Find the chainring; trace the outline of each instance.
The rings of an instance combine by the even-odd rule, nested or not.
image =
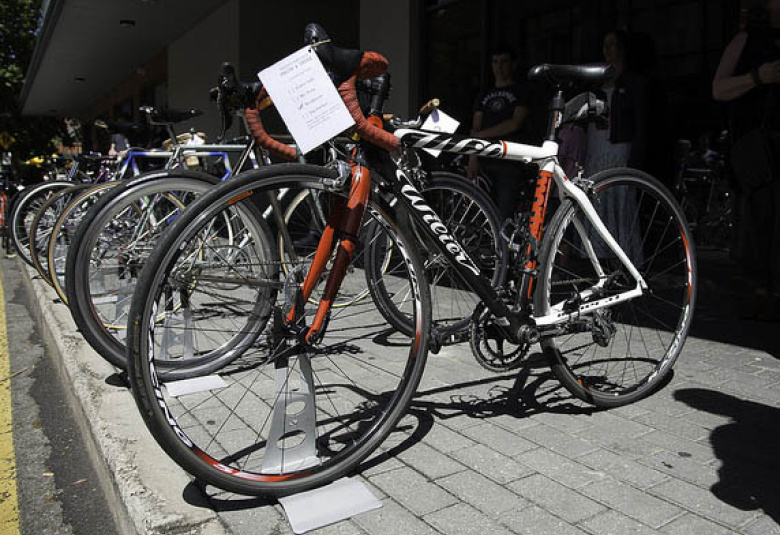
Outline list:
[[[483,367],[491,371],[500,373],[514,369],[520,366],[531,344],[523,344],[517,345],[508,341],[504,335],[502,329],[498,326],[492,313],[486,308],[484,304],[480,303],[475,310],[470,326],[470,344],[472,353],[479,364]]]

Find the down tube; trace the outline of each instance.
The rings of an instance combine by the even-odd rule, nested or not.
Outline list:
[[[416,222],[417,226],[435,245],[438,250],[454,268],[456,272],[471,290],[475,292],[497,318],[510,318],[510,309],[499,299],[488,278],[481,274],[480,270],[461,245],[450,232],[432,208],[428,205],[423,196],[406,178],[401,171],[397,169],[396,173],[399,181],[396,185],[398,193],[397,198]]]

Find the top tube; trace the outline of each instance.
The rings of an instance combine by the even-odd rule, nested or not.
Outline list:
[[[554,141],[545,141],[541,146],[529,145],[503,140],[488,140],[466,136],[406,128],[396,129],[394,134],[402,142],[417,148],[424,148],[459,154],[475,154],[482,157],[517,161],[534,162],[551,158],[558,155],[558,143]]]

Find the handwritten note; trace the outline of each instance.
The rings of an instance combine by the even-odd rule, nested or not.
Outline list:
[[[352,126],[355,123],[315,52],[310,46],[306,46],[258,73],[258,76],[264,85],[301,152],[305,154]]]

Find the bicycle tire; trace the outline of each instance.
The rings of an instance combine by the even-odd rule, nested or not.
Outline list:
[[[418,331],[413,339],[396,340],[400,335],[389,330],[370,299],[333,312],[321,339],[305,349],[298,337],[283,328],[282,311],[288,292],[279,292],[273,304],[273,320],[252,341],[245,341],[241,356],[220,373],[225,388],[176,398],[156,374],[162,335],[159,312],[188,277],[189,265],[195,270],[200,247],[212,239],[205,231],[222,210],[259,201],[281,188],[326,192],[335,173],[325,168],[295,164],[282,164],[263,170],[249,172],[224,183],[198,200],[173,224],[144,267],[133,300],[129,333],[129,371],[137,404],[153,436],[170,457],[199,480],[238,494],[279,496],[311,488],[347,474],[379,445],[404,413],[418,385],[425,365],[430,308],[426,285],[420,284],[416,302]],[[398,240],[396,251],[407,256],[410,279],[416,282],[423,265],[407,233],[393,218],[391,209],[373,201],[367,216],[379,221]],[[225,317],[213,319],[202,333],[192,326],[193,336],[237,338],[246,336],[241,320],[231,330]],[[252,288],[261,288],[264,282],[239,272],[237,279],[247,282],[241,299],[253,302]],[[284,433],[275,434],[273,421],[288,414],[298,422],[290,422]],[[206,282],[194,281],[190,304],[199,302],[198,290],[207,293]],[[300,354],[265,352],[270,348],[281,348],[286,344]],[[347,271],[348,284],[362,284],[362,275]],[[238,302],[220,309],[233,311],[236,318],[243,317]],[[287,439],[300,439],[297,453],[287,446]],[[287,388],[294,371],[298,395]],[[239,268],[229,265],[218,272],[228,273]],[[299,371],[308,361],[312,371]],[[301,300],[302,310],[313,308]],[[193,308],[193,319],[203,311]],[[275,456],[274,447],[284,451]]]
[[[60,299],[67,305],[69,301],[65,289],[65,265],[68,249],[77,230],[89,208],[108,190],[120,184],[117,180],[96,185],[80,193],[73,198],[60,214],[53,226],[46,255],[49,279]]]
[[[140,204],[150,196],[162,193],[169,195],[181,194],[180,200],[188,198],[183,194],[196,196],[206,192],[219,183],[217,179],[205,174],[187,171],[151,172],[130,180],[107,192],[90,208],[73,237],[66,261],[65,276],[65,291],[72,316],[79,330],[90,345],[109,362],[121,369],[126,369],[126,349],[124,340],[127,318],[122,300],[126,300],[127,310],[137,280],[133,274],[129,277],[123,276],[123,271],[128,265],[118,263],[124,248],[132,249],[135,262],[142,262],[151,251],[153,244],[167,225],[159,225],[150,236],[143,236],[144,244],[134,243],[140,237],[132,232],[145,222]],[[103,264],[107,264],[105,273],[95,273]]]
[[[32,220],[29,233],[30,237],[29,247],[32,264],[44,281],[51,286],[53,286],[48,267],[48,257],[47,252],[54,225],[60,214],[73,198],[82,192],[91,188],[92,184],[75,184],[69,187],[58,191],[49,197],[36,213]]]
[[[73,182],[65,181],[51,181],[41,183],[30,187],[22,191],[12,206],[9,216],[11,237],[13,245],[20,258],[29,265],[33,266],[29,251],[29,232],[31,222],[38,210],[50,195],[61,189],[72,186]]]
[[[663,383],[679,355],[689,330],[695,305],[697,285],[696,257],[691,234],[679,205],[661,183],[645,173],[631,169],[612,169],[593,175],[593,203],[610,231],[648,284],[650,290],[637,297],[582,316],[570,316],[567,324],[570,332],[542,339],[542,348],[551,360],[553,373],[575,397],[600,407],[614,407],[628,404],[648,396]],[[536,317],[550,313],[559,304],[557,311],[565,311],[565,303],[572,303],[575,309],[583,302],[584,288],[595,288],[597,283],[604,283],[597,296],[606,297],[632,289],[635,282],[594,231],[586,231],[606,277],[599,277],[583,245],[582,236],[572,224],[581,209],[568,199],[558,209],[543,240],[534,304]],[[630,220],[611,214],[609,205],[630,215]],[[582,214],[580,221],[587,221]]]
[[[434,172],[421,190],[429,204],[439,216],[447,228],[479,267],[482,273],[490,279],[494,287],[500,287],[506,278],[507,266],[506,251],[501,233],[501,223],[497,209],[491,199],[479,187],[456,174],[444,172]],[[433,321],[445,340],[456,341],[459,335],[467,331],[472,314],[481,300],[467,288],[433,244],[422,248],[426,267],[426,278],[431,289]],[[395,306],[400,301],[394,296],[390,296],[382,283],[384,266],[382,245],[374,239],[371,253],[367,255],[368,265],[366,271],[369,289],[378,306],[390,323],[401,332],[408,335],[414,331],[410,319]]]

